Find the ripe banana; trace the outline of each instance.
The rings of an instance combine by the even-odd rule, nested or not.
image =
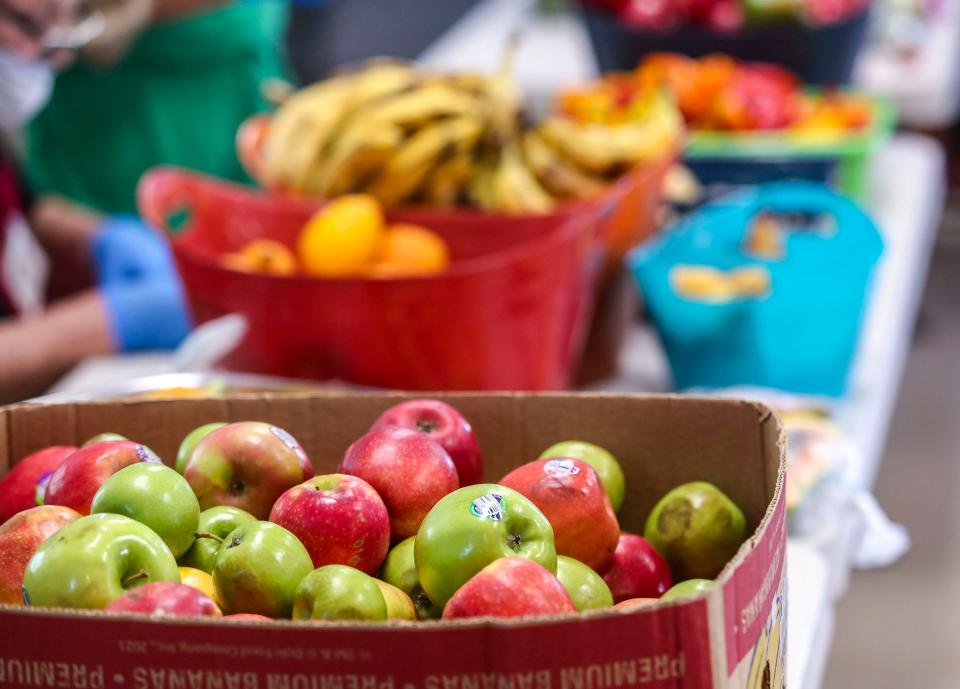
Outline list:
[[[446,84],[435,83],[407,90],[372,104],[356,113],[356,120],[367,119],[394,124],[408,130],[420,127],[433,120],[444,117],[469,116],[475,117],[479,114],[480,104],[475,96],[452,88]]]
[[[295,190],[299,189],[316,156],[336,129],[347,107],[347,96],[353,80],[349,77],[339,77],[310,86],[292,95],[272,118],[264,143],[263,156],[263,179],[269,186]]]
[[[513,67],[521,36],[516,33],[510,36],[500,56],[500,62],[496,74],[487,80],[485,99],[486,108],[485,115],[490,124],[491,144],[495,147],[503,146],[514,138],[517,130],[521,105],[521,98],[518,86],[513,78]]]
[[[555,207],[555,201],[548,191],[542,187],[536,178],[523,161],[519,145],[511,141],[503,149],[500,161],[493,175],[491,186],[492,203],[496,209],[510,213],[548,213]]]
[[[550,116],[538,128],[539,133],[550,144],[579,165],[591,171],[602,174],[618,167],[635,165],[661,155],[678,142],[682,130],[680,117],[676,110],[662,96],[657,96],[657,101],[651,105],[648,115],[642,120],[613,125],[607,125],[590,123],[583,124],[558,116]]]
[[[475,116],[462,116],[439,120],[424,126],[406,140],[366,187],[365,191],[376,197],[387,206],[398,204],[414,194],[437,163],[444,156],[470,151],[475,145],[483,130],[483,123]]]
[[[275,114],[268,131],[264,151],[264,177],[268,184],[305,192],[314,187],[317,164],[333,136],[345,120],[360,108],[415,85],[420,77],[411,65],[393,62],[378,62],[356,72],[345,73],[333,78],[308,87],[290,96]]]
[[[467,184],[476,173],[477,165],[473,151],[463,151],[454,154],[448,158],[439,162],[424,181],[422,189],[422,198],[431,205],[442,206],[453,206],[460,199]]]
[[[473,175],[467,183],[466,188],[467,197],[471,204],[479,208],[492,211],[496,209],[493,194],[493,179],[497,169],[495,164],[488,159],[479,163],[476,167]]]
[[[365,120],[349,126],[334,142],[330,151],[313,166],[302,188],[303,193],[312,196],[333,197],[356,190],[390,159],[405,138],[402,128],[390,123]]]
[[[575,199],[593,198],[603,192],[608,183],[603,179],[581,169],[546,143],[542,137],[534,131],[529,131],[523,136],[522,145],[527,165],[547,190],[557,197]]]
[[[348,111],[353,112],[369,103],[373,103],[384,97],[395,94],[416,86],[423,80],[423,76],[412,64],[399,61],[382,59],[367,62],[358,70],[352,73],[353,87],[350,92]]]

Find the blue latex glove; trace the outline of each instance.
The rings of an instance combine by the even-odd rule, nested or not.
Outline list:
[[[103,222],[92,240],[92,252],[97,271],[101,294],[109,312],[115,346],[124,352],[152,349],[171,349],[177,346],[189,332],[192,326],[179,277],[168,247],[162,238],[133,217],[112,217]]]
[[[91,243],[91,252],[100,285],[126,282],[154,276],[166,276],[175,271],[172,257],[166,244],[160,235],[153,231],[133,216],[112,216],[103,221],[96,231]]]

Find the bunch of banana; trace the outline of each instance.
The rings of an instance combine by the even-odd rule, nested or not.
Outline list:
[[[582,123],[557,115],[550,116],[541,123],[536,130],[549,146],[589,173],[605,176],[615,175],[630,167],[659,157],[678,144],[683,132],[683,123],[679,112],[668,96],[663,92],[655,91],[650,94],[644,109],[643,117],[618,124]]]
[[[408,63],[378,61],[296,92],[283,101],[268,127],[263,147],[262,180],[269,186],[309,196],[329,197],[356,192],[372,194],[389,207],[410,204],[446,206],[470,205],[487,210],[514,213],[546,213],[564,201],[595,197],[630,166],[655,157],[676,144],[682,123],[672,103],[659,95],[650,99],[648,116],[641,121],[615,125],[581,124],[554,114],[532,128],[522,126],[521,95],[511,75],[517,40],[512,39],[504,52],[499,70],[491,76],[468,72],[445,75],[430,74]]]

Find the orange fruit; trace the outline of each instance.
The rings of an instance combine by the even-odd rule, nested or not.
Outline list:
[[[383,211],[379,203],[373,196],[356,194],[342,196],[330,202],[310,219],[299,235],[297,250],[304,272],[313,276],[334,278],[362,274],[371,259],[384,231]]]
[[[433,275],[444,271],[449,267],[450,259],[448,247],[440,236],[428,229],[412,224],[396,224],[388,227],[377,247],[368,274],[378,278],[407,277]]]
[[[297,270],[297,263],[293,252],[282,243],[267,239],[258,239],[250,242],[238,252],[226,254],[220,258],[220,264],[226,267],[244,272],[283,276],[296,274]]]

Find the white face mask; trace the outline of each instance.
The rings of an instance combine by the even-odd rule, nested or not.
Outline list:
[[[49,98],[53,84],[53,71],[46,63],[38,61],[28,61],[0,50],[0,130],[4,131],[18,128],[26,123],[43,108]]]

